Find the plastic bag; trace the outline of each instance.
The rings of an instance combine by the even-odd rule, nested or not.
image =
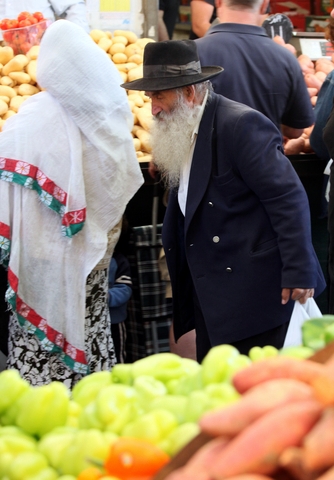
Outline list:
[[[304,322],[312,318],[318,318],[323,316],[323,315],[315,301],[314,298],[308,298],[305,304],[302,304],[298,301],[295,302],[294,308],[291,317],[289,325],[283,347],[294,346],[298,346],[302,345],[302,332],[301,328]]]

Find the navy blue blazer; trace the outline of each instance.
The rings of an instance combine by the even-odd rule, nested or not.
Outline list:
[[[290,301],[287,305],[281,305],[281,288],[316,288],[317,295],[325,289],[325,282],[320,265],[312,244],[309,205],[305,190],[289,159],[282,152],[280,132],[272,122],[260,112],[216,94],[212,93],[207,103],[200,126],[192,162],[184,222],[178,205],[177,192],[171,191],[163,224],[163,242],[172,285],[174,309],[174,328],[176,339],[184,333],[194,327],[191,296],[193,283],[203,312],[212,346],[237,341],[273,328],[290,320],[294,302]]]

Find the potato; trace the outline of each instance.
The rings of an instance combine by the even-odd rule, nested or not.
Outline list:
[[[104,32],[108,38],[112,39],[112,32],[110,31],[104,31]]]
[[[151,111],[146,108],[141,108],[136,112],[140,125],[147,131],[149,131],[151,127],[153,121],[153,117]]]
[[[140,46],[143,50],[145,48],[146,44],[151,42],[155,42],[155,40],[154,39],[143,37],[145,38],[141,38],[137,40],[136,45]]]
[[[29,75],[30,76],[32,81],[36,82],[37,80],[37,61],[35,60],[31,60],[26,67],[26,70]]]
[[[0,99],[0,116],[4,115],[8,110],[8,104],[4,101]]]
[[[116,64],[116,68],[119,70],[123,71],[127,73],[132,69],[137,67],[137,64],[128,62],[124,63]]]
[[[3,46],[5,47],[0,47],[0,62],[2,65],[6,65],[9,61],[13,59],[14,56],[14,52],[12,48],[8,46]]]
[[[124,52],[127,56],[128,58],[136,54],[143,55],[143,48],[136,44],[136,43],[134,44],[130,44],[125,47],[125,52]]]
[[[112,43],[109,49],[108,50],[108,54],[109,52],[112,56],[113,55],[117,53],[124,53],[126,48],[124,44],[119,42],[117,43]]]
[[[9,76],[2,76],[0,79],[0,84],[12,87],[16,85],[16,81],[12,78]]]
[[[18,92],[18,94],[22,96],[27,95],[32,95],[36,94],[40,92],[40,89],[37,87],[30,84],[22,83],[24,84],[19,85]]]
[[[10,99],[17,95],[17,94],[15,90],[16,87],[12,87],[1,85],[0,86],[0,96],[6,96],[10,98]]]
[[[16,112],[14,110],[8,109],[6,113],[2,116],[3,120],[6,120],[12,116],[16,114]]]
[[[123,71],[119,71],[119,72],[122,82],[123,83],[127,82],[128,78],[128,77],[127,73]]]
[[[151,147],[150,136],[149,132],[142,128],[138,128],[136,131],[136,135],[139,139],[141,142],[141,143],[143,150],[149,153],[151,153]]]
[[[140,138],[133,138],[133,141],[136,152],[137,151],[141,150],[141,143],[139,139]]]
[[[18,112],[19,109],[21,105],[24,101],[25,100],[21,95],[17,95],[10,100],[10,104],[9,105],[10,109],[14,111],[14,112]]]
[[[112,42],[113,44],[118,43],[122,43],[126,46],[128,43],[128,39],[124,36],[120,36],[122,35],[116,36],[114,35],[113,39],[112,37]]]
[[[131,81],[142,78],[143,76],[143,65],[139,65],[135,68],[132,68],[128,73],[128,81]]]
[[[99,29],[92,29],[89,34],[96,44],[97,43],[98,43],[100,39],[104,37],[104,38],[108,38],[108,37],[105,32]]]
[[[9,75],[9,73],[16,71],[22,71],[27,64],[28,66],[29,60],[27,56],[22,54],[18,54],[13,58],[6,64],[4,66],[2,70],[2,74],[5,75]]]
[[[112,40],[106,37],[101,37],[97,44],[100,48],[106,52],[108,52],[108,51],[112,44]]]
[[[128,57],[128,62],[137,63],[135,64],[139,65],[143,63],[143,56],[141,54],[137,53],[134,54]]]
[[[31,82],[31,78],[29,74],[24,72],[12,72],[10,73],[9,74],[9,78],[16,81],[19,84],[25,83],[29,83]]]
[[[125,30],[116,30],[112,33],[114,33],[114,36],[123,36],[127,38],[129,44],[130,43],[135,43],[138,39],[137,35],[133,32]]]
[[[116,64],[122,64],[127,62],[127,56],[123,53],[117,53],[112,56],[113,63],[114,62]]]
[[[39,45],[35,45],[30,48],[26,55],[30,60],[34,60],[38,58],[40,47]]]
[[[142,107],[144,104],[144,102],[141,96],[137,93],[138,94],[128,94],[128,100],[132,100],[133,101],[135,106],[140,107]]]
[[[9,104],[10,100],[11,99],[7,96],[3,96],[5,95],[1,96],[0,95],[0,99],[4,101],[8,104]]]

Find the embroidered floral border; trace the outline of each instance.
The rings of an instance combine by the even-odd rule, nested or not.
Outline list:
[[[86,215],[86,208],[69,212],[65,212],[65,208],[67,199],[67,193],[46,176],[39,168],[26,162],[17,160],[0,157],[0,179],[9,182],[15,183],[22,186],[36,191],[43,203],[48,207],[62,216],[62,235],[71,237],[80,231],[83,227]]]
[[[6,293],[6,300],[11,305],[12,309],[16,314],[21,327],[29,333],[36,335],[40,342],[42,348],[50,353],[58,353],[62,361],[75,372],[85,375],[89,374],[89,369],[84,351],[78,349],[67,342],[63,334],[53,329],[47,322],[47,320],[41,317],[20,298],[17,293],[19,280],[9,268],[8,273],[8,279],[9,287]]]

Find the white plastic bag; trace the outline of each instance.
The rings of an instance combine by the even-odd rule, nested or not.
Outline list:
[[[301,327],[305,321],[311,318],[315,318],[322,317],[323,315],[315,301],[314,298],[308,298],[305,304],[302,304],[298,301],[295,302],[294,308],[291,317],[290,322],[285,340],[283,347],[298,346],[302,345],[302,332]]]

